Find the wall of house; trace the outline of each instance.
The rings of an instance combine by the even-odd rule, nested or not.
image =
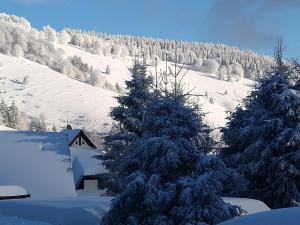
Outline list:
[[[72,147],[79,147],[77,148],[82,147],[88,147],[88,145],[83,138],[79,137],[78,137],[72,145]]]

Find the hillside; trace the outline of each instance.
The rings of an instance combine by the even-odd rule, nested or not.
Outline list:
[[[83,46],[73,46],[71,37],[66,31],[56,32],[49,26],[40,31],[31,27],[29,22],[22,18],[0,14],[0,97],[9,103],[15,101],[20,111],[24,112],[30,117],[44,115],[49,129],[54,125],[59,128],[65,127],[68,118],[70,124],[76,127],[84,127],[89,130],[104,132],[108,131],[111,121],[108,115],[110,108],[116,104],[114,97],[124,90],[124,81],[129,78],[128,68],[132,65],[133,57],[129,54],[103,54],[103,52],[93,52]],[[199,100],[206,115],[206,120],[213,128],[225,125],[226,111],[232,111],[241,99],[246,96],[253,82],[239,75],[228,81],[229,74],[223,76],[224,80],[220,78],[218,70],[204,70],[192,65],[185,65],[189,70],[185,78],[186,86],[193,94],[200,95]],[[237,49],[226,47],[222,50],[231,49],[228,54],[233,50],[241,55],[250,54],[252,60],[259,56],[248,52],[243,53]],[[164,71],[166,61],[158,60],[158,71]],[[148,58],[149,72],[155,73],[153,62]],[[107,40],[100,44],[107,47]],[[169,62],[168,66],[172,68],[173,64]],[[110,67],[110,74],[105,70]],[[212,68],[209,63],[206,69]],[[23,82],[26,76],[26,82]]]

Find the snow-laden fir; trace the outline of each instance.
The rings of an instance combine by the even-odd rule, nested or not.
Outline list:
[[[244,103],[229,117],[229,121],[226,128],[223,129],[225,143],[228,145],[221,153],[224,159],[231,167],[235,168],[241,173],[250,181],[248,197],[262,200],[272,208],[299,206],[300,200],[300,153],[299,148],[300,142],[299,117],[300,100],[299,69],[299,65],[286,65],[282,60],[282,43],[279,42],[276,53],[276,64],[274,68],[259,81],[256,87],[246,99]]]
[[[243,178],[233,170],[226,168],[225,164],[215,156],[205,154],[213,148],[211,138],[209,134],[209,128],[203,124],[202,114],[198,106],[191,103],[188,95],[183,93],[182,86],[176,79],[178,74],[174,73],[174,83],[170,83],[171,91],[167,86],[164,90],[154,89],[144,106],[140,101],[143,90],[137,91],[143,84],[150,86],[146,79],[146,70],[136,62],[132,70],[132,79],[127,86],[129,92],[127,98],[123,98],[131,101],[120,101],[120,106],[116,108],[117,113],[121,108],[122,116],[129,112],[130,126],[128,126],[128,121],[117,114],[122,120],[118,121],[137,136],[128,144],[123,142],[124,151],[118,157],[118,174],[123,186],[120,192],[113,201],[111,208],[103,218],[101,224],[106,225],[128,224],[137,225],[159,225],[168,224],[172,225],[187,224],[209,224],[213,225],[240,215],[240,208],[224,202],[220,196],[224,194],[234,195],[245,191],[246,187]],[[147,110],[142,110],[143,114],[139,121],[137,114],[133,117],[135,106],[143,106]],[[137,75],[144,73],[144,76],[137,76],[134,68],[142,68]],[[126,134],[127,130],[121,132]]]

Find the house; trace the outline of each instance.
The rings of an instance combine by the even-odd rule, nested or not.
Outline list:
[[[68,124],[67,129],[62,129],[61,133],[66,134],[67,134],[69,142],[69,147],[82,148],[86,149],[88,147],[96,149],[97,148],[95,145],[88,137],[82,129],[71,129],[73,128],[69,125]]]
[[[106,171],[100,160],[96,159],[95,156],[100,154],[100,150],[90,148],[77,150],[79,148],[70,147],[70,152],[72,160],[75,187],[78,192],[104,192],[101,181],[98,175],[106,172]]]
[[[61,133],[49,132],[14,131],[13,131],[0,131],[0,186],[19,186],[25,189],[32,198],[45,198],[68,197],[76,196],[77,194],[75,188],[70,153],[68,145],[68,140],[67,136]]]
[[[13,185],[22,187],[27,190],[31,197],[43,197],[76,196],[79,191],[88,191],[90,192],[101,191],[101,184],[97,175],[105,172],[100,160],[97,159],[93,156],[101,154],[101,153],[86,136],[83,131],[79,130],[70,130],[62,132],[43,132],[21,131],[0,131],[0,186],[5,185]],[[79,139],[82,144],[84,139],[87,145],[72,145]]]
[[[72,164],[74,177],[75,187],[77,191],[95,192],[101,190],[101,182],[98,177],[98,174],[104,173],[105,170],[100,161],[93,156],[101,154],[101,153],[96,147],[94,143],[93,143],[82,129],[74,129],[68,124],[67,128],[62,130],[61,133],[66,134],[68,137],[69,143],[70,153],[72,160]]]

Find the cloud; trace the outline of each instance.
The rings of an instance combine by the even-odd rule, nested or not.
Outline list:
[[[209,36],[220,39],[232,40],[242,45],[254,46],[264,46],[272,44],[275,37],[282,34],[285,22],[284,17],[285,13],[300,9],[300,0],[229,0],[216,0],[215,3],[208,12],[208,16]]]

